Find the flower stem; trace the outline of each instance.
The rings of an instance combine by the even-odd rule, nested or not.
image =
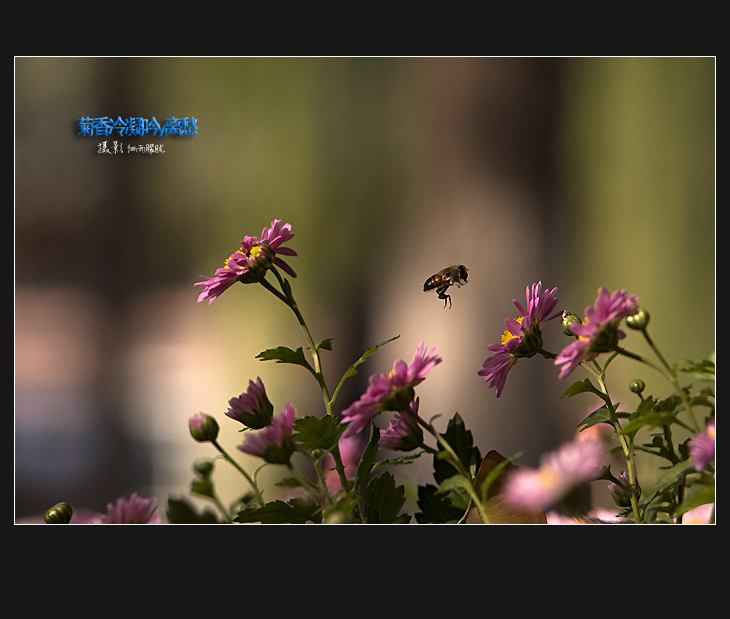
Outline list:
[[[232,459],[229,455],[216,440],[211,441],[213,445],[229,463],[241,473],[245,477],[252,487],[254,491],[256,499],[262,508],[265,504],[262,494],[255,481],[236,461]]]
[[[315,344],[305,320],[294,298],[289,285],[275,268],[269,268],[274,274],[283,292],[279,291],[264,278],[260,280],[262,285],[286,304],[294,313],[306,339],[312,356],[314,367],[314,376],[320,387],[325,406],[326,413],[331,416],[335,416],[330,394],[325,381],[318,349]],[[347,479],[338,444],[332,450],[336,468],[343,488],[349,492],[349,483]]]
[[[668,363],[649,335],[647,329],[641,329],[642,333],[647,342],[656,355],[665,369],[667,377],[673,385],[677,394],[681,399],[690,418],[693,428],[695,432],[699,431],[699,427],[695,418],[690,401],[685,390],[681,387],[675,370]]]
[[[627,465],[627,471],[631,488],[630,497],[633,514],[636,523],[642,522],[640,517],[636,490],[638,487],[634,463],[633,444],[633,439],[625,434],[621,428],[619,422],[615,409],[611,401],[605,381],[605,371],[601,369],[595,361],[594,362],[599,371],[597,371],[587,364],[581,364],[597,377],[601,390],[605,397],[604,400],[612,422],[615,431],[619,439]]]

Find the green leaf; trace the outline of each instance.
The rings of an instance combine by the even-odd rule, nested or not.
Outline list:
[[[656,484],[659,491],[663,490],[673,485],[681,482],[687,474],[694,472],[694,463],[690,460],[684,460],[669,468],[664,472]]]
[[[463,514],[464,510],[454,506],[450,501],[449,497],[439,492],[439,489],[435,486],[429,484],[424,486],[419,486],[418,491],[418,506],[421,511],[415,515],[416,522],[420,524],[437,523],[457,523]]]
[[[641,428],[648,425],[650,428],[659,427],[673,423],[676,414],[672,412],[652,411],[651,412],[630,418],[629,422],[622,427],[622,431],[627,435],[634,434]]]
[[[280,346],[275,348],[266,350],[258,354],[256,358],[263,361],[270,360],[274,360],[278,363],[285,363],[299,365],[303,366],[314,375],[316,375],[315,371],[307,361],[304,355],[303,349],[301,347],[295,350],[289,348],[284,346]]]
[[[371,424],[371,433],[369,441],[362,454],[356,471],[354,487],[355,491],[358,496],[358,500],[362,498],[362,494],[367,484],[373,466],[373,462],[378,450],[380,431],[374,424]]]
[[[605,401],[605,395],[592,384],[590,380],[588,378],[574,383],[565,391],[561,397],[569,396],[570,397],[582,393],[593,393]]]
[[[303,447],[308,450],[318,449],[329,450],[333,448],[346,428],[346,426],[339,423],[335,417],[327,415],[321,418],[310,416],[301,417],[296,420],[294,424],[294,440],[302,444]]]
[[[288,503],[280,500],[276,500],[266,504],[262,507],[254,508],[247,508],[240,511],[233,521],[241,523],[252,522],[259,522],[265,524],[304,524],[309,521],[318,522],[319,518],[317,506],[300,499],[294,499]]]
[[[715,499],[715,486],[706,486],[699,491],[694,493],[682,502],[682,504],[676,509],[676,515],[681,515],[694,508],[707,504],[714,503]]]
[[[192,493],[211,498],[215,498],[214,486],[213,482],[208,478],[204,478],[191,481],[191,491]]]
[[[606,423],[613,426],[610,413],[606,405],[603,405],[585,418],[578,424],[579,430],[581,432],[586,429],[601,423]]]
[[[363,493],[363,500],[360,505],[363,522],[367,524],[400,524],[408,522],[411,518],[406,514],[400,516],[400,512],[405,502],[405,491],[403,486],[396,486],[395,479],[391,473],[385,472],[370,479]]]
[[[328,338],[321,341],[314,346],[318,350],[332,350],[332,339],[334,338]]]
[[[168,498],[168,502],[166,514],[168,522],[172,524],[219,524],[219,521],[213,512],[206,510],[201,514],[197,512],[194,506],[188,501],[184,499],[175,500],[177,499]]]
[[[351,365],[347,369],[336,388],[333,396],[331,402],[333,404],[345,381],[349,378],[357,374],[357,367],[366,361],[368,357],[387,344],[399,338],[401,336],[397,335],[376,345],[369,349],[356,361]]]
[[[716,376],[715,371],[715,357],[713,353],[708,359],[704,359],[698,362],[685,359],[680,361],[678,365],[678,369],[693,376],[698,380],[703,380],[714,381]]]
[[[473,445],[473,437],[471,431],[467,430],[463,421],[457,411],[452,419],[448,422],[446,432],[441,435],[454,451],[466,470],[477,469],[482,459],[478,448]],[[446,452],[439,444],[440,451],[434,458],[434,478],[439,485],[457,473],[457,469],[445,458]]]

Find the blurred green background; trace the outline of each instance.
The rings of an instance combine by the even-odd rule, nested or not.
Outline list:
[[[569,438],[594,402],[560,399],[565,386],[550,363],[538,358],[516,365],[499,400],[476,374],[525,289],[533,281],[558,288],[559,306],[581,314],[602,286],[634,292],[651,314],[652,336],[669,359],[706,357],[715,348],[715,58],[651,58],[55,58],[15,58],[15,517],[32,518],[60,500],[98,511],[123,494],[187,495],[194,459],[215,454],[190,439],[186,420],[200,410],[216,416],[223,430],[222,442],[233,454],[242,437],[224,415],[230,399],[244,391],[249,379],[261,376],[278,413],[288,401],[302,414],[321,414],[321,398],[313,381],[299,368],[254,359],[266,347],[306,345],[291,312],[258,286],[236,286],[211,305],[196,303],[200,274],[212,275],[245,235],[256,235],[276,217],[293,225],[295,293],[315,339],[334,338],[324,366],[330,386],[365,349],[396,334],[401,336],[370,359],[339,397],[340,410],[361,394],[371,373],[388,371],[396,358],[410,360],[422,340],[445,358],[418,390],[423,416],[462,414],[483,454],[493,448],[508,456],[522,450],[521,464],[535,466],[541,454]],[[98,154],[99,137],[77,136],[79,117],[196,117],[198,136],[116,139],[124,144],[163,144],[164,154]],[[453,292],[452,310],[421,290],[426,277],[455,262],[470,268],[469,285]],[[608,387],[628,402],[627,382],[640,375],[657,396],[668,396],[670,385],[651,371],[625,362],[614,373]],[[243,490],[234,472],[219,466],[221,492],[230,500]],[[418,464],[395,472],[409,486],[432,481]],[[567,343],[554,322],[545,344],[556,352]],[[647,352],[635,334],[626,347]]]

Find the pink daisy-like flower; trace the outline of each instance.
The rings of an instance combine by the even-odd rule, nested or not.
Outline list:
[[[606,288],[601,288],[594,307],[587,307],[585,314],[585,320],[581,323],[574,323],[570,325],[570,331],[579,338],[562,350],[553,363],[562,366],[559,375],[560,379],[566,377],[583,361],[592,361],[600,352],[609,352],[615,350],[619,341],[625,337],[625,333],[617,328],[621,320],[636,313],[638,308],[636,295],[629,295],[625,290],[617,290],[611,295]]]
[[[487,347],[493,354],[484,361],[482,369],[477,372],[495,391],[497,398],[501,395],[510,370],[520,357],[531,357],[539,351],[542,345],[540,329],[541,325],[559,316],[560,312],[551,314],[558,300],[556,296],[557,288],[550,290],[542,290],[542,282],[526,287],[526,309],[516,300],[512,301],[520,312],[519,318],[506,318],[505,323],[506,329],[499,344],[492,344]]]
[[[229,401],[230,408],[226,413],[227,416],[253,429],[260,429],[268,426],[271,422],[273,415],[273,406],[267,397],[265,389],[260,377],[255,382],[250,379],[247,391]]]
[[[242,445],[238,446],[239,451],[262,458],[268,462],[276,464],[287,464],[295,449],[294,441],[292,437],[296,411],[291,405],[287,403],[281,415],[273,418],[270,425],[257,432],[247,434]]]
[[[411,451],[419,447],[423,441],[423,432],[417,420],[419,401],[417,397],[411,404],[411,412],[398,412],[387,428],[380,436],[379,446],[383,449],[405,451]]]
[[[339,449],[345,472],[346,478],[352,478],[355,474],[367,441],[360,436],[342,437],[339,442]],[[322,460],[322,467],[326,485],[331,494],[335,494],[342,489],[342,484],[338,472],[335,467],[335,460],[331,453],[326,453]]]
[[[101,522],[109,524],[158,524],[162,523],[161,517],[155,513],[156,507],[154,498],[142,498],[134,492],[129,498],[121,497],[117,499],[116,503],[108,503],[106,515],[102,515]]]
[[[715,458],[715,421],[713,417],[708,423],[705,431],[697,434],[690,440],[688,445],[690,458],[693,460],[695,470],[700,471],[709,465]]]
[[[604,449],[602,442],[597,440],[583,439],[567,443],[557,450],[543,457],[539,470],[517,469],[506,475],[504,492],[505,500],[514,507],[526,509],[538,509],[549,510],[574,488],[582,483],[596,479],[601,472]]]
[[[194,286],[203,286],[203,290],[199,295],[197,301],[201,302],[207,299],[210,304],[237,281],[248,283],[259,281],[266,271],[274,265],[278,266],[292,277],[296,277],[296,273],[280,256],[297,256],[296,251],[282,245],[293,237],[290,224],[282,224],[281,220],[275,219],[269,228],[263,228],[260,238],[255,236],[245,236],[241,243],[241,247],[226,260],[223,267],[216,269],[214,276],[202,276],[204,281],[196,282]]]
[[[402,360],[396,361],[390,373],[371,376],[367,390],[360,399],[355,402],[342,413],[341,421],[349,424],[343,435],[345,437],[351,436],[360,432],[381,412],[385,410],[403,411],[408,410],[413,399],[413,388],[424,380],[429,371],[443,360],[436,353],[435,348],[425,352],[425,344],[421,343],[410,365]]]

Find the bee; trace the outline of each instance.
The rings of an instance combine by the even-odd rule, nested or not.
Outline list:
[[[426,292],[435,289],[438,295],[438,298],[444,300],[444,308],[448,302],[450,308],[451,306],[451,296],[445,293],[450,286],[460,287],[463,284],[467,283],[468,271],[464,265],[454,265],[443,269],[437,273],[431,276],[425,281],[423,289]]]

